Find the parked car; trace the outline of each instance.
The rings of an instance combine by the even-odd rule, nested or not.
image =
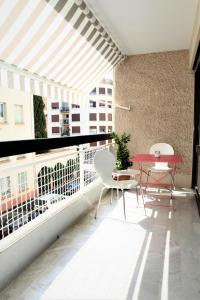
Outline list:
[[[34,204],[34,206],[35,210],[41,213],[43,213],[45,211],[52,205],[66,199],[66,196],[64,196],[60,194],[45,194],[35,199]]]
[[[6,225],[9,227],[9,232],[12,232],[16,230],[23,225],[29,222],[28,217],[27,215],[23,215],[21,212],[19,215],[16,215],[12,218],[8,220]]]

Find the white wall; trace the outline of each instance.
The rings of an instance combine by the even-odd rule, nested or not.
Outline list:
[[[27,93],[20,91],[11,89],[4,87],[0,87],[0,102],[6,103],[6,121],[0,124],[0,141],[9,140],[27,139],[34,138],[33,107],[33,98],[32,94]],[[16,124],[14,118],[14,106],[15,104],[19,105],[23,105],[23,122],[19,124]]]

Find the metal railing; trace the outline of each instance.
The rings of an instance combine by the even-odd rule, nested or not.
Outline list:
[[[67,119],[62,119],[61,121],[61,125],[69,125],[69,119],[65,118]]]
[[[60,112],[67,112],[65,113],[69,112],[70,108],[69,110],[69,107],[61,107],[60,110]]]
[[[28,154],[24,160],[7,163],[3,163],[0,167],[0,239],[2,239],[47,211],[57,208],[60,202],[67,203],[75,193],[81,192],[91,183],[97,178],[94,168],[93,161],[95,153],[102,148],[109,147],[109,144],[98,147],[91,148],[87,145],[80,144],[81,142],[88,140],[88,136],[79,137],[79,146],[60,149],[61,151],[55,151],[47,153],[43,153],[42,155]],[[90,135],[89,141],[92,142],[109,139],[111,135]],[[43,141],[48,139],[41,139],[39,145],[36,140],[31,140],[34,145],[29,153],[38,150],[38,144],[42,149]],[[68,144],[72,143],[73,137],[52,139],[49,140],[61,140],[64,147],[66,139],[72,140]],[[46,147],[48,150],[57,148],[56,143],[50,148]],[[17,154],[14,147],[12,153]],[[23,145],[24,141],[17,141]],[[4,144],[7,142],[1,142],[0,144]],[[9,143],[15,143],[14,141]]]

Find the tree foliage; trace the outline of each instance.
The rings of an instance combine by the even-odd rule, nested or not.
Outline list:
[[[129,156],[130,156],[127,144],[130,140],[130,134],[123,133],[122,135],[116,134],[118,133],[113,132],[112,135],[112,137],[117,145],[117,153],[116,168],[117,170],[121,170],[126,169],[130,166],[133,164],[129,161]]]
[[[38,174],[38,183],[39,195],[45,194],[50,192],[52,188],[52,175],[53,169],[50,167],[44,166],[44,168],[43,166]]]
[[[54,167],[53,177],[54,183],[54,187],[56,191],[59,187],[61,190],[63,186],[64,186],[66,178],[65,179],[66,175],[66,171],[65,167],[62,163],[58,162]]]
[[[35,134],[35,138],[45,138],[47,137],[46,126],[46,121],[44,112],[44,108],[45,106],[43,100],[41,96],[34,95],[33,97],[34,111],[34,124]]]

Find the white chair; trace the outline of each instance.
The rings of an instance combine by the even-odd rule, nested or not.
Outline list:
[[[149,169],[147,177],[146,187],[147,187],[149,178],[150,177],[152,173],[168,173],[171,177],[171,199],[172,197],[172,186],[174,186],[174,177],[172,173],[172,169],[168,164],[167,162],[155,162],[154,166]],[[166,143],[158,143],[153,145],[152,145],[149,151],[149,153],[154,155],[156,151],[160,151],[160,155],[174,155],[174,150],[172,146]]]
[[[174,150],[172,146],[168,144],[164,143],[159,143],[152,145],[149,151],[150,154],[155,154],[155,151],[160,151],[160,154],[163,155],[174,155]],[[155,172],[164,171],[169,171],[173,169],[169,167],[168,163],[162,162],[155,162],[155,166],[150,169]]]
[[[97,151],[94,158],[94,167],[96,172],[97,172],[101,179],[104,186],[103,187],[101,191],[96,211],[95,218],[97,218],[98,211],[101,201],[102,196],[105,189],[118,189],[122,191],[123,200],[124,216],[126,220],[126,214],[125,203],[124,190],[129,189],[129,190],[134,188],[136,189],[137,203],[138,201],[138,193],[137,189],[138,183],[137,181],[133,180],[115,181],[112,177],[112,173],[114,169],[115,165],[115,159],[114,155],[110,152],[108,150],[104,149],[104,150]],[[144,200],[143,199],[143,204],[144,204]],[[111,201],[112,203],[112,199],[111,197]],[[144,206],[144,210],[145,210],[145,206]]]

